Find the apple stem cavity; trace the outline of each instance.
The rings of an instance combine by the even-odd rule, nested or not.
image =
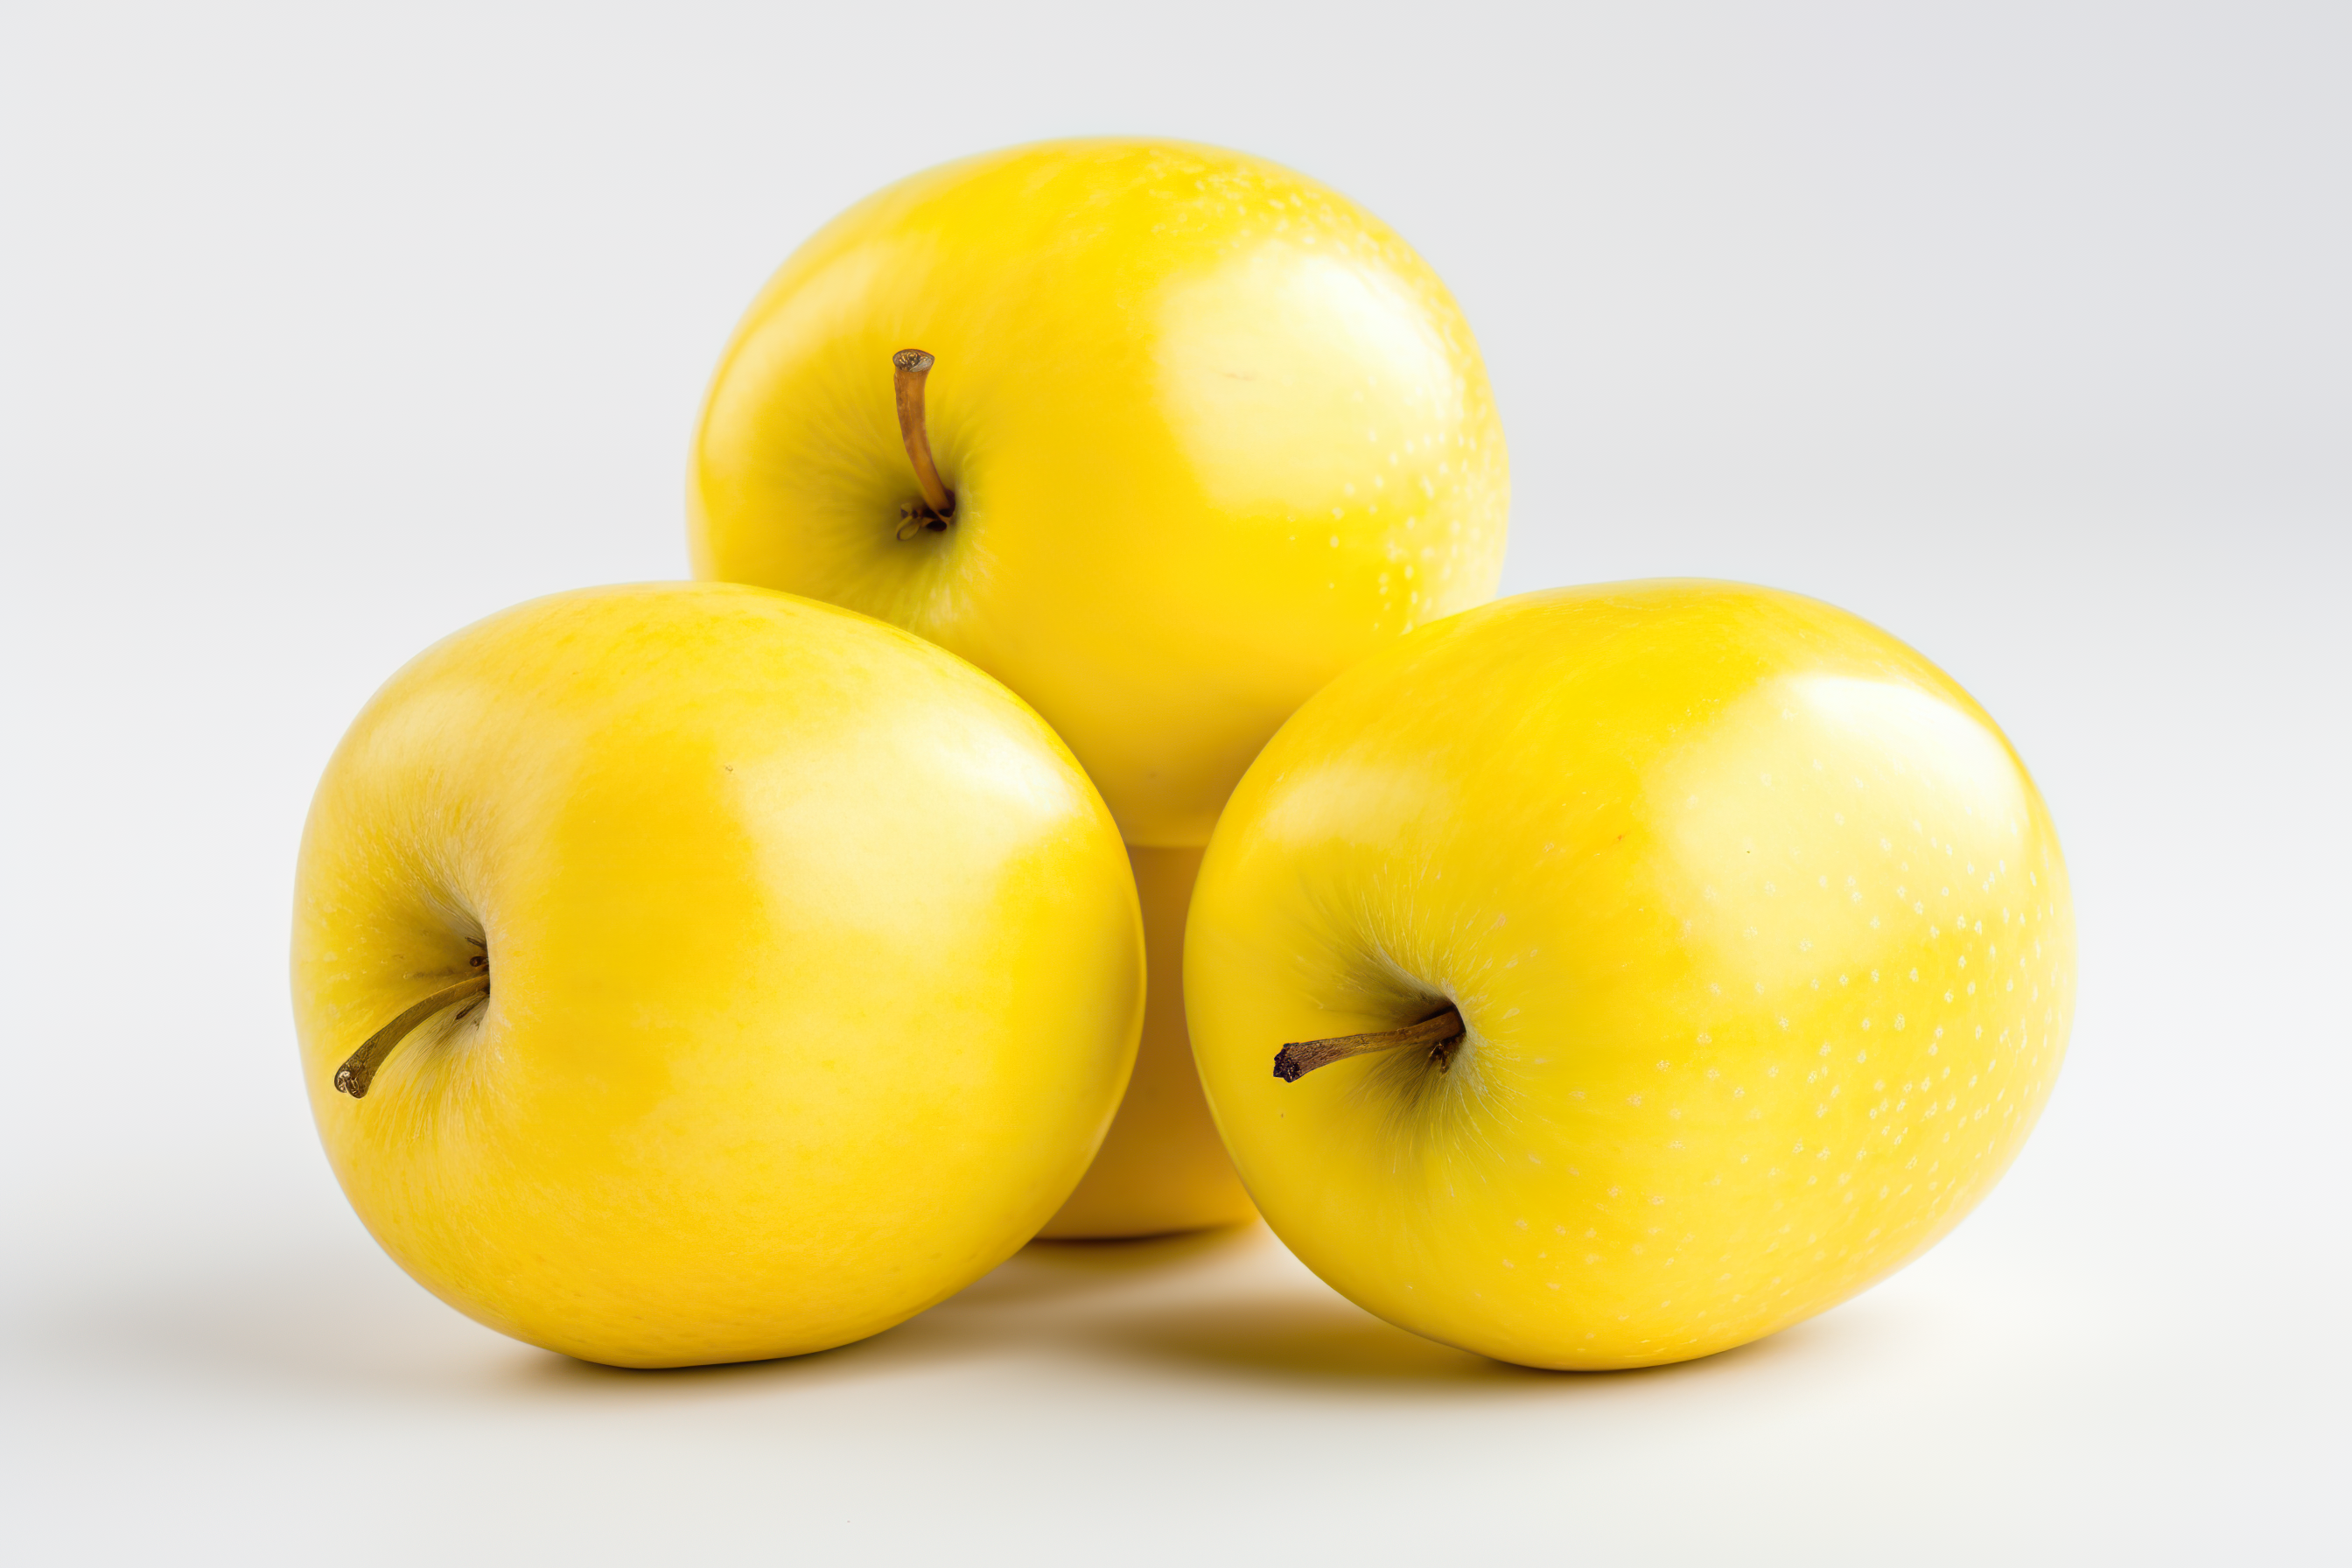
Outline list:
[[[1449,1005],[1441,1012],[1418,1023],[1393,1030],[1285,1044],[1274,1057],[1274,1076],[1291,1083],[1317,1068],[1353,1056],[1419,1046],[1428,1047],[1430,1058],[1441,1072],[1446,1071],[1466,1029],[1457,1007]]]
[[[926,379],[936,360],[932,354],[919,349],[904,349],[893,354],[896,405],[902,440],[922,495],[921,501],[902,504],[898,539],[903,542],[924,531],[943,531],[953,516],[955,494],[944,485],[936,467],[927,434],[924,408]]]
[[[431,994],[411,1005],[370,1037],[336,1070],[333,1088],[358,1100],[364,1097],[379,1067],[394,1049],[427,1019],[461,1001],[487,996],[490,984],[484,957],[475,956],[469,962],[479,972]]]

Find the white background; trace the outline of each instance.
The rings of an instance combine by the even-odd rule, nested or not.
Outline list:
[[[7,731],[0,1544],[16,1563],[151,1560],[1881,1563],[2343,1561],[2347,1361],[2347,567],[2352,567],[2352,12],[2338,5],[1003,5],[7,7],[0,23],[0,434]],[[2075,875],[2084,972],[2073,1055],[2043,1126],[2002,1188],[1937,1253],[1856,1302],[1748,1351],[1643,1375],[1538,1376],[1441,1350],[1369,1320],[1307,1277],[1264,1231],[1127,1247],[1034,1248],[953,1303],[867,1344],[798,1362],[663,1375],[591,1369],[500,1339],[428,1299],[374,1250],[333,1187],[299,1093],[283,972],[290,863],[309,791],[339,731],[379,679],[435,637],[522,596],[592,582],[680,575],[684,451],[706,374],[758,282],[816,224],[876,184],[965,151],[1097,130],[1152,132],[1244,146],[1318,175],[1390,219],[1449,278],[1486,348],[1512,443],[1516,502],[1507,588],[1666,573],[1744,577],[1812,592],[1879,621],[1941,661],[2002,720],[2053,805]]]

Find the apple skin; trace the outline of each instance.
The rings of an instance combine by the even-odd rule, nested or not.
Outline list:
[[[1189,921],[1186,999],[1204,1084],[1221,1131],[1265,1220],[1315,1272],[1363,1308],[1430,1338],[1532,1367],[1606,1369],[1669,1363],[1740,1345],[1827,1309],[1915,1258],[1965,1215],[2007,1168],[2042,1110],[2064,1053],[2075,982],[2068,879],[2047,810],[2000,730],[1950,679],[1895,638],[1831,606],[1764,588],[1658,582],[1528,594],[1422,629],[1341,677],[1294,716],[1248,771],[1209,846]],[[1423,1049],[1350,1058],[1285,1084],[1270,1069],[1279,1045],[1416,1023],[1453,1003],[1468,1031],[1445,1071]]]
[[[1230,152],[1176,142],[1096,139],[1025,146],[947,164],[887,187],[834,220],[784,263],[746,314],[718,370],[692,448],[689,539],[697,575],[763,584],[857,608],[942,644],[1004,681],[1054,724],[1099,786],[1130,844],[1199,847],[1248,761],[1297,704],[1349,664],[1404,630],[1490,598],[1500,571],[1507,510],[1507,461],[1487,379],[1468,324],[1433,271],[1394,233],[1337,194],[1276,165]],[[951,527],[899,541],[899,507],[919,496],[895,418],[890,355],[913,347],[938,356],[926,390],[929,441],[956,503]]]
[[[1243,1223],[1255,1213],[1226,1154],[1202,1091],[1184,1018],[1181,955],[1187,909],[1203,851],[1196,848],[1133,848],[1129,850],[1143,913],[1148,973],[1144,1021],[1134,1074],[1094,1162],[1068,1200],[1038,1234],[1045,1239],[1103,1239],[1150,1236]]]
[[[1023,1245],[1078,1181],[1125,1088],[1141,1018],[1142,936],[1132,881],[1107,808],[1050,730],[998,683],[929,643],[852,613],[747,586],[651,584],[559,595],[507,610],[443,640],[397,672],[359,716],[326,770],[305,828],[298,874],[291,966],[303,1077],[330,1163],[360,1218],[403,1268],[457,1310],[520,1340],[594,1362],[648,1368],[764,1358],[824,1349],[877,1332],[955,1292]],[[491,993],[478,1011],[432,1018],[388,1058],[363,1100],[331,1088],[338,1064],[377,1027],[487,952]]]

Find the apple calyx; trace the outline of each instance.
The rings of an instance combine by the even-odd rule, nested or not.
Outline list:
[[[924,391],[927,375],[936,362],[932,353],[918,349],[903,349],[892,356],[897,412],[903,442],[923,499],[902,504],[897,538],[903,542],[923,531],[942,531],[952,519],[956,498],[940,479],[929,447],[924,416]]]
[[[1441,1012],[1418,1023],[1393,1030],[1285,1044],[1275,1056],[1273,1075],[1286,1082],[1294,1082],[1307,1073],[1349,1057],[1418,1046],[1428,1046],[1429,1058],[1441,1073],[1450,1070],[1450,1063],[1466,1030],[1458,1008],[1450,1005]]]
[[[338,1068],[333,1079],[333,1088],[358,1100],[364,1097],[380,1065],[400,1043],[429,1018],[461,1001],[488,995],[490,985],[486,956],[475,955],[468,960],[476,973],[421,998],[368,1037]]]

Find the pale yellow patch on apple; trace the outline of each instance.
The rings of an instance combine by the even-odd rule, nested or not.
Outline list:
[[[1136,1067],[1119,1109],[1092,1164],[1068,1200],[1038,1234],[1050,1240],[1139,1237],[1241,1223],[1255,1212],[1223,1146],[1202,1094],[1185,1024],[1182,988],[1182,945],[1185,919],[1202,851],[1191,848],[1129,848],[1144,919],[1148,973],[1146,1011]]]

